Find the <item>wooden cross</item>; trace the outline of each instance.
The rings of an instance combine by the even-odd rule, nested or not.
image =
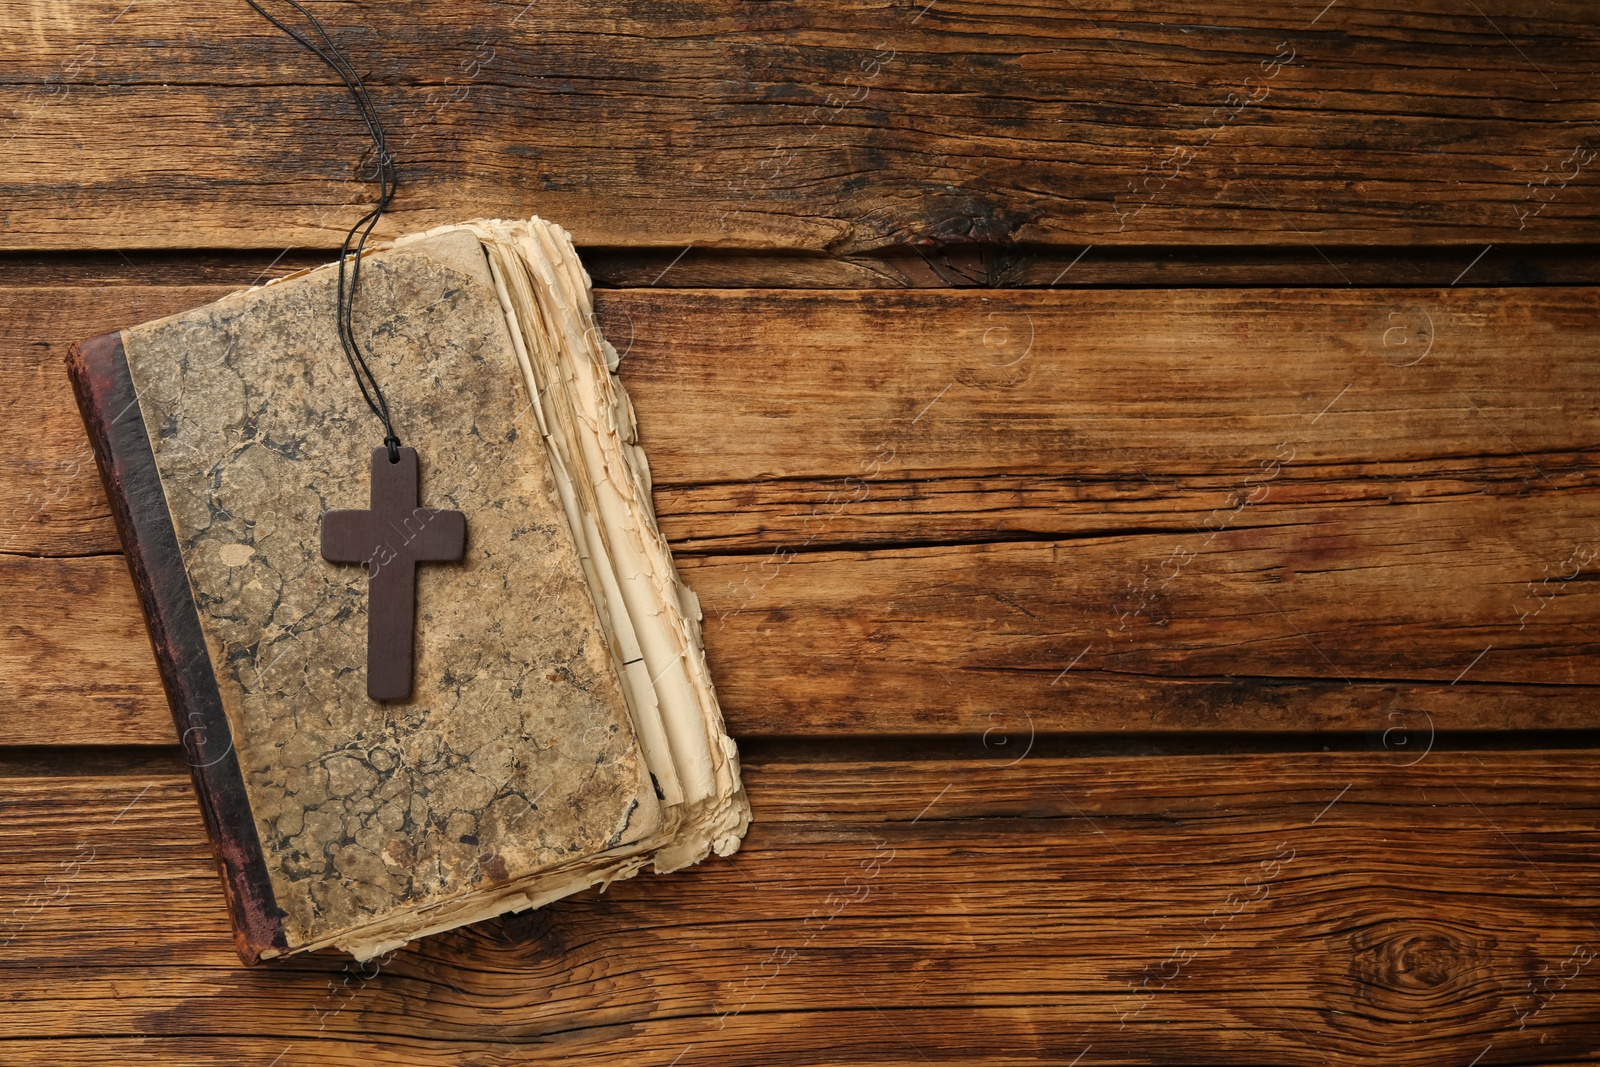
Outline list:
[[[466,524],[463,512],[419,507],[417,454],[413,448],[401,447],[398,462],[391,462],[386,446],[372,451],[370,510],[330,510],[322,520],[321,555],[332,563],[366,563],[369,582],[367,693],[376,701],[404,700],[411,695],[416,565],[421,562],[461,560],[464,553]]]

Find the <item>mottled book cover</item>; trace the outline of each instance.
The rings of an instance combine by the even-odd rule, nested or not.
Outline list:
[[[413,690],[406,701],[378,702],[366,696],[367,570],[322,559],[318,531],[328,511],[368,507],[369,457],[380,433],[344,360],[336,331],[336,268],[327,267],[79,345],[70,364],[223,873],[241,954],[247,962],[335,944],[364,958],[420,935],[555,898],[635,871],[652,859],[661,870],[735,848],[749,815],[704,661],[693,594],[679,581],[650,509],[648,472],[610,350],[595,327],[586,280],[564,231],[538,221],[446,226],[366,258],[356,327],[406,442],[420,457],[420,503],[468,516],[463,559],[417,566]]]

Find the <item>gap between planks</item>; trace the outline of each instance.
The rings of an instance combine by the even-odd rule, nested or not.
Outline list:
[[[1385,764],[1402,767],[1434,755],[1533,751],[1568,752],[1600,749],[1600,728],[1479,730],[1432,730],[1420,721],[1365,731],[1310,731],[1255,734],[1223,730],[1156,733],[1013,734],[1003,730],[955,736],[905,735],[845,735],[833,737],[738,736],[741,765],[748,768],[857,763],[882,765],[963,762],[975,770],[1006,767],[1027,758],[1043,760],[1168,759],[1177,761],[1222,756],[1365,754]],[[109,778],[188,774],[185,756],[178,744],[141,745],[0,745],[0,778]]]

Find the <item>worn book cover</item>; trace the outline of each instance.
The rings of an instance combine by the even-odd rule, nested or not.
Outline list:
[[[421,458],[420,503],[468,516],[463,560],[417,566],[413,690],[407,701],[377,702],[366,695],[367,570],[322,559],[318,531],[328,511],[368,507],[371,450],[380,435],[344,360],[335,327],[336,267],[321,268],[76,346],[69,362],[221,869],[241,955],[247,962],[333,945],[366,958],[427,933],[545,902],[653,865],[660,872],[736,848],[750,817],[703,655],[697,601],[678,576],[651,509],[649,475],[615,357],[592,316],[588,280],[564,230],[536,220],[455,225],[404,239],[364,259],[357,330],[406,440]]]

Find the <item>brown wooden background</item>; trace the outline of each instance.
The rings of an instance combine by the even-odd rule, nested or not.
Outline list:
[[[589,264],[653,463],[661,521],[706,609],[709,654],[758,819],[737,856],[435,938],[362,968],[331,954],[248,971],[237,966],[196,806],[61,361],[67,343],[325,259],[371,196],[345,91],[239,2],[0,4],[0,1064],[926,1064],[1563,1064],[1600,1059],[1600,793],[1595,726],[1600,632],[1600,249],[1600,13],[1588,2],[1273,3],[507,2],[314,3],[373,87],[404,174],[389,233],[475,216],[539,214],[571,228]]]

